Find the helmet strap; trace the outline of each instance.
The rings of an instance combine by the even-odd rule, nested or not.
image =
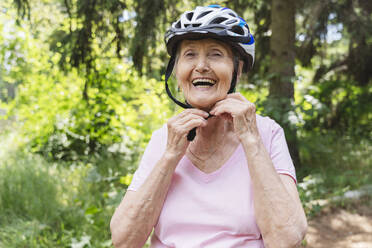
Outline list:
[[[169,97],[178,105],[184,108],[192,108],[192,106],[186,102],[187,103],[183,103],[179,101],[172,95],[167,82],[171,75],[175,64],[175,57],[176,56],[172,55],[168,63],[165,76],[165,85],[166,91]]]
[[[237,79],[237,76],[239,68],[238,69],[239,65],[239,58],[235,56],[234,58],[233,65],[234,63],[234,68],[233,75],[229,91],[228,90],[228,94],[236,92],[235,91]]]

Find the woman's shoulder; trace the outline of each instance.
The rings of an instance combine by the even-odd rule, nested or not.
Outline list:
[[[259,132],[262,140],[267,150],[270,152],[272,146],[275,141],[275,136],[276,138],[279,133],[280,135],[283,131],[282,127],[274,120],[269,117],[265,116],[266,117],[257,114],[256,117],[256,121],[258,129]]]
[[[275,132],[281,129],[281,126],[274,120],[267,116],[262,116],[258,114],[256,114],[256,121],[258,129],[263,132],[271,132],[269,133]]]
[[[163,138],[161,139],[167,138],[167,124],[163,124],[160,128],[156,129],[152,134],[152,138]]]
[[[165,147],[167,138],[167,125],[165,124],[159,128],[154,131],[153,132],[151,137],[150,144],[153,148],[154,146],[161,149],[161,148]]]
[[[167,132],[167,127],[163,125],[163,126],[158,129],[157,129],[152,133],[151,138],[146,147],[143,157],[147,158],[149,160],[148,158],[155,161],[161,157],[158,156],[161,156],[165,150],[166,146]]]

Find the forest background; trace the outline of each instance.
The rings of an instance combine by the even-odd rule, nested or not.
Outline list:
[[[2,0],[0,6],[0,247],[111,247],[109,227],[110,217],[124,194],[152,132],[165,123],[169,117],[180,111],[165,95],[163,76],[168,58],[163,40],[164,31],[183,12],[199,5],[219,4],[236,10],[248,23],[256,41],[256,61],[253,70],[241,80],[237,88],[248,100],[255,103],[259,114],[270,116],[284,127],[297,172],[299,193],[308,217],[316,215],[320,210],[319,199],[338,199],[348,191],[362,188],[372,181],[371,141],[372,25],[372,2],[367,0],[234,0],[230,1],[120,0]],[[345,199],[331,204],[346,205]],[[363,204],[372,204],[369,197]]]

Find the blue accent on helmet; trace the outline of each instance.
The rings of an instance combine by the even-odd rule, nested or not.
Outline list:
[[[246,21],[241,17],[238,18],[240,19],[239,26],[243,27],[246,23]]]
[[[225,7],[221,10],[230,9],[226,7]]]
[[[208,7],[213,8],[221,8],[221,6],[217,4],[211,4],[213,5],[209,5]]]
[[[251,44],[255,43],[254,37],[251,33],[250,36],[250,41],[246,43],[244,43],[242,44],[249,45],[253,45]]]

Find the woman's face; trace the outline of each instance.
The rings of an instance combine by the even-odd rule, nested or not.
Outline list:
[[[203,39],[201,40],[183,40],[180,45],[178,53],[178,58],[175,71],[178,84],[182,91],[188,103],[194,107],[208,111],[213,107],[216,102],[226,98],[231,82],[234,68],[233,63],[233,54],[229,46],[216,40],[210,39]]]

